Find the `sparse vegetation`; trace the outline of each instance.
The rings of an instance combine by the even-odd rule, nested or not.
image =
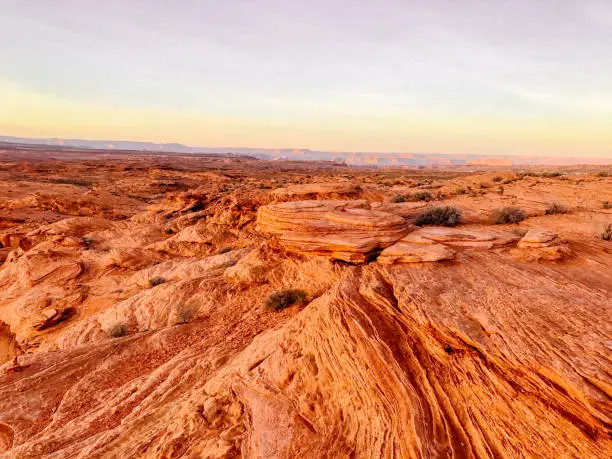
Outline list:
[[[197,312],[196,308],[183,305],[180,305],[175,308],[175,325],[184,324],[188,323],[194,320],[197,316]]]
[[[428,209],[417,216],[414,223],[418,226],[435,225],[453,227],[460,223],[461,217],[461,213],[454,206],[442,206]]]
[[[597,174],[598,177],[608,177],[609,175],[610,174],[606,171],[602,171]]]
[[[286,289],[284,290],[276,291],[269,294],[265,302],[265,306],[276,311],[280,311],[290,306],[303,304],[307,299],[308,295],[306,291],[298,289]]]
[[[405,200],[407,200],[405,195],[400,194],[395,196],[391,199],[392,204],[393,203],[402,203],[407,201]]]
[[[433,198],[432,197],[431,193],[424,191],[419,191],[412,194],[412,199],[416,201],[429,201]]]
[[[495,182],[500,182],[504,179],[503,178],[502,176],[497,176],[493,177],[492,181]]]
[[[600,236],[602,240],[608,241],[612,241],[612,223],[610,223],[606,225],[603,232],[602,232]]]
[[[493,215],[496,224],[502,224],[517,223],[523,221],[526,217],[525,213],[522,209],[515,207],[511,206],[507,206],[502,208],[495,211]]]
[[[166,282],[166,281],[167,280],[160,276],[157,276],[153,277],[148,280],[148,284],[149,288],[151,288],[162,284]]]
[[[606,209],[611,209],[612,207],[612,203],[608,202],[610,201],[607,201],[607,200],[603,202],[603,208]]]
[[[233,249],[232,247],[228,246],[221,248],[218,252],[218,254],[224,254],[232,251]]]
[[[569,213],[569,209],[563,204],[557,201],[556,201],[549,203],[545,211],[545,215],[565,214]]]
[[[503,195],[505,190],[503,185],[499,185],[501,186],[498,186],[497,191],[498,194]]]
[[[456,186],[455,193],[457,195],[463,195],[467,193],[467,191],[464,187],[458,186],[457,188]]]
[[[108,330],[108,335],[112,338],[119,338],[127,335],[128,331],[128,326],[124,323],[116,323],[111,326]]]

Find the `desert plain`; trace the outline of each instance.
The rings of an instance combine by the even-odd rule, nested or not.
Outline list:
[[[0,457],[339,458],[540,457],[612,458],[612,166],[498,167],[484,165],[440,168],[351,167],[331,162],[267,161],[236,155],[180,155],[3,146],[0,150]]]

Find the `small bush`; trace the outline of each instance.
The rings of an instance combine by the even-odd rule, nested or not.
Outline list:
[[[176,319],[175,323],[176,325],[189,323],[194,320],[197,316],[197,311],[195,308],[182,305],[175,308],[175,313]]]
[[[493,177],[492,181],[495,182],[500,182],[504,179],[503,178],[502,176],[497,176]]]
[[[526,214],[522,209],[515,207],[510,206],[506,206],[494,212],[494,220],[496,224],[500,224],[517,223],[522,221],[526,218]]]
[[[416,226],[436,225],[452,227],[456,226],[461,221],[461,213],[454,206],[445,206],[441,207],[435,207],[427,210],[418,215],[415,220]]]
[[[393,197],[391,200],[392,203],[401,203],[406,202],[406,196],[401,194]]]
[[[431,193],[424,191],[420,191],[412,194],[412,199],[416,201],[429,201],[433,198],[432,197]]]
[[[609,175],[610,174],[606,171],[602,171],[597,174],[598,177],[608,177]]]
[[[280,311],[292,305],[300,305],[304,303],[308,296],[307,291],[296,289],[286,289],[270,293],[266,299],[265,304],[268,308],[276,311]]]
[[[218,252],[218,254],[224,254],[232,251],[233,249],[233,248],[229,246],[221,248]]]
[[[463,187],[459,187],[461,186],[457,187],[456,186],[455,193],[457,195],[462,195],[466,194],[467,190]]]
[[[607,224],[600,236],[602,240],[608,241],[612,241],[612,223],[608,224]]]
[[[151,288],[162,284],[166,282],[166,280],[162,277],[158,276],[154,276],[156,277],[153,277],[148,280],[148,284],[149,288]]]
[[[503,186],[504,185],[500,185],[499,187],[498,185],[497,192],[498,194],[503,195],[505,190]]]
[[[612,207],[612,203],[608,202],[610,201],[607,201],[607,200],[603,202],[603,208],[606,209],[611,209]]]
[[[559,202],[555,201],[548,204],[547,209],[546,207],[545,213],[546,215],[565,214],[569,213],[569,209],[563,204]]]
[[[113,338],[118,338],[127,335],[128,329],[127,325],[122,323],[118,323],[113,325],[108,329],[108,335]]]

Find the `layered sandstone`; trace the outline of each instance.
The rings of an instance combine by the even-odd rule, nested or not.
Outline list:
[[[364,262],[379,250],[388,246],[400,239],[412,229],[411,225],[400,216],[371,209],[366,201],[297,201],[265,206],[259,208],[257,220],[258,227],[263,231],[278,236],[279,241],[290,251],[328,256],[332,258],[352,262]]]

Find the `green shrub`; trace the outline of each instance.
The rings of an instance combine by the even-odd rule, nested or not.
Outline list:
[[[466,194],[467,190],[463,187],[460,186],[456,187],[455,192],[456,195],[462,195]]]
[[[436,207],[428,209],[417,216],[414,223],[418,226],[435,225],[453,227],[459,223],[461,219],[461,213],[454,206],[444,206],[440,207]]]
[[[612,241],[612,223],[608,224],[607,224],[600,236],[602,240],[608,241]]]
[[[127,325],[123,323],[117,323],[113,325],[108,329],[108,335],[113,338],[118,338],[127,335],[128,329]]]
[[[300,305],[306,302],[308,295],[306,291],[297,289],[286,289],[284,290],[276,291],[269,294],[265,301],[265,306],[272,310],[279,311],[293,305]]]
[[[496,224],[500,224],[517,223],[522,221],[526,218],[526,214],[522,209],[515,207],[510,206],[506,206],[494,212],[494,220]]]
[[[156,277],[153,277],[148,280],[148,284],[149,288],[151,288],[162,284],[166,282],[166,280],[162,277],[158,276],[154,276]]]
[[[547,209],[546,207],[545,213],[546,215],[565,214],[569,213],[569,209],[563,204],[559,202],[555,201],[548,204]]]

